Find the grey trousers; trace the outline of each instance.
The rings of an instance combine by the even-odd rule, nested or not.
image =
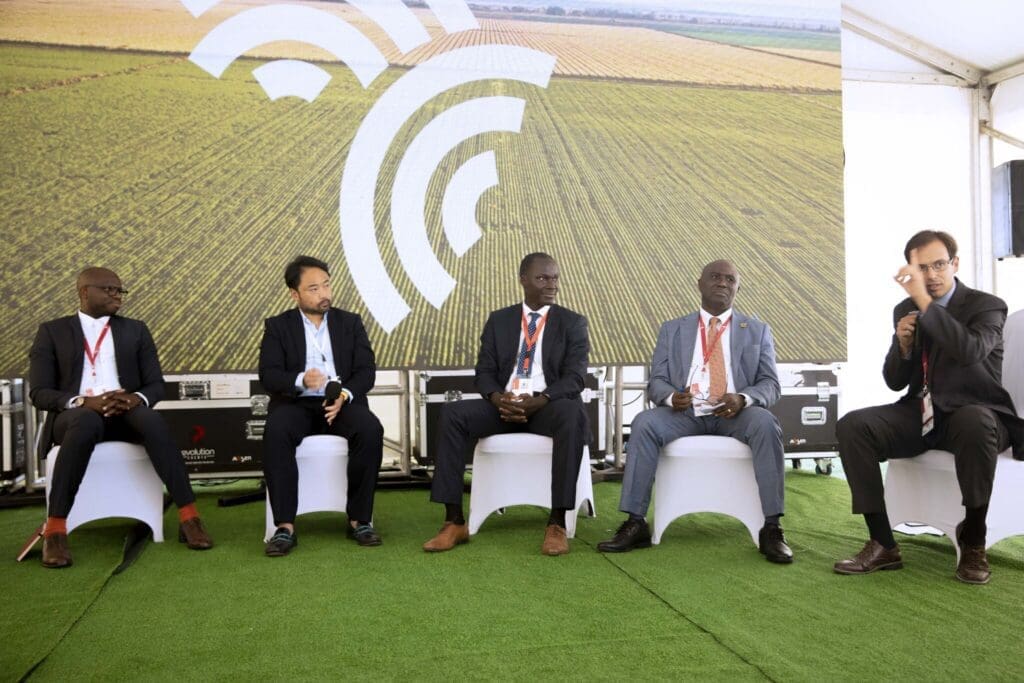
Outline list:
[[[620,511],[642,516],[646,515],[650,502],[660,449],[671,441],[684,436],[711,435],[732,437],[748,445],[752,451],[755,478],[758,486],[762,510],[765,516],[780,515],[784,512],[784,453],[781,429],[775,416],[766,409],[754,406],[744,408],[735,418],[725,419],[713,416],[697,417],[690,411],[674,411],[665,405],[641,412],[632,422],[620,503]]]

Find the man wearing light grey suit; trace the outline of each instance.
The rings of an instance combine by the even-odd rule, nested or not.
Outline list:
[[[632,424],[619,509],[630,515],[612,538],[597,545],[601,552],[623,552],[651,545],[651,533],[644,517],[649,506],[660,449],[677,438],[695,435],[717,435],[735,438],[750,446],[765,524],[760,532],[759,549],[770,562],[791,563],[793,554],[786,543],[779,521],[784,507],[784,455],[780,425],[768,408],[778,400],[780,393],[772,332],[767,324],[731,308],[739,285],[739,273],[729,261],[716,261],[705,266],[697,283],[702,303],[699,311],[663,324],[653,356],[648,398],[658,406],[640,413]]]

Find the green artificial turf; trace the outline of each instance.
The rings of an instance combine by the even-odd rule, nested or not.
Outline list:
[[[968,586],[953,580],[955,553],[947,538],[901,537],[906,569],[863,577],[833,575],[831,562],[858,550],[864,539],[860,522],[848,513],[848,490],[841,480],[791,470],[787,476],[787,514],[783,521],[797,561],[788,567],[764,562],[740,522],[721,515],[690,515],[674,522],[658,547],[620,555],[599,555],[593,547],[619,525],[618,484],[596,484],[598,518],[581,518],[570,556],[549,559],[538,554],[547,512],[532,507],[515,507],[503,516],[492,516],[468,545],[445,554],[423,554],[419,545],[438,529],[441,513],[423,491],[380,491],[374,520],[385,541],[380,548],[360,548],[342,536],[342,515],[322,513],[299,518],[299,547],[287,558],[262,557],[263,503],[217,509],[217,490],[201,489],[199,505],[217,544],[210,552],[191,552],[175,541],[173,509],[165,520],[166,543],[149,545],[131,568],[113,577],[130,522],[111,520],[89,524],[70,535],[75,567],[61,571],[42,570],[37,556],[20,565],[9,561],[43,509],[0,510],[0,581],[7,601],[0,629],[0,679],[17,680],[38,661],[32,680],[479,679],[870,680],[1021,680],[1024,668],[1020,621],[1024,606],[1024,538],[1004,540],[989,553],[994,575],[989,586]]]

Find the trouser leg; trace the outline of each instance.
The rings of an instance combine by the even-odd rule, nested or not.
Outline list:
[[[347,473],[348,479],[347,501],[346,510],[349,518],[354,521],[368,522],[372,520],[375,490],[383,455],[383,428],[379,420],[369,408],[360,404],[346,404],[341,409],[337,417],[327,431],[347,439],[349,456]]]
[[[664,405],[641,412],[633,421],[627,446],[627,456],[619,509],[631,515],[645,516],[649,507],[660,451],[663,446],[680,437],[706,433],[701,419],[682,411],[674,411]]]
[[[576,487],[582,462],[583,449],[587,442],[589,431],[589,424],[583,403],[578,399],[563,398],[551,401],[532,416],[527,424],[527,430],[532,433],[551,437],[553,442],[551,470],[551,509],[573,510],[576,506]]]
[[[875,514],[884,511],[884,489],[879,463],[891,458],[912,457],[924,451],[927,447],[921,435],[921,412],[917,402],[909,402],[865,408],[848,413],[837,424],[836,432],[839,445],[839,454],[851,493],[853,512],[857,514]]]
[[[448,402],[442,406],[437,428],[437,438],[434,452],[435,466],[431,489],[430,501],[447,504],[461,504],[463,493],[463,484],[467,454],[474,443],[480,438],[500,433],[522,431],[523,426],[502,421],[496,408],[488,401],[481,399]]]
[[[268,414],[263,441],[263,467],[274,518],[276,525],[294,523],[297,509],[298,483],[298,471],[295,456],[296,448],[307,435],[312,434],[314,411],[302,402],[277,405]],[[314,409],[319,405],[312,402]]]
[[[965,406],[944,417],[946,427],[937,447],[952,452],[954,456],[956,472],[962,495],[962,503],[968,510],[988,505],[991,495],[998,455],[1009,446],[1009,433],[995,411],[981,406]]]
[[[81,483],[95,445],[103,439],[105,429],[104,418],[94,411],[86,408],[74,408],[57,413],[54,424],[54,441],[61,446],[51,475],[48,505],[48,516],[53,517],[64,518],[68,516]]]
[[[758,488],[762,511],[766,519],[784,514],[784,449],[782,441],[782,433],[777,418],[767,409],[755,406],[742,409],[733,419],[713,417],[703,418],[709,421],[708,432],[734,438],[748,445],[752,451],[754,473]]]
[[[126,427],[131,433],[126,440],[136,441],[140,440],[158,475],[167,488],[174,503],[179,508],[194,502],[195,498],[188,476],[187,470],[179,449],[175,444],[169,428],[164,418],[149,406],[141,405],[121,416],[111,419],[122,423],[116,427],[118,431]],[[113,439],[115,430],[111,429],[108,433],[108,439]]]

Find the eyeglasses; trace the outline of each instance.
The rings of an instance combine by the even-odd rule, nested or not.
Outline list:
[[[951,260],[945,260],[939,259],[930,264],[920,264],[919,267],[922,273],[927,274],[930,270],[936,273],[941,273],[945,271],[947,267],[951,264]]]
[[[99,289],[105,292],[107,295],[112,296],[118,295],[122,296],[127,294],[128,290],[118,286],[105,286],[88,284],[87,287],[91,287]]]

